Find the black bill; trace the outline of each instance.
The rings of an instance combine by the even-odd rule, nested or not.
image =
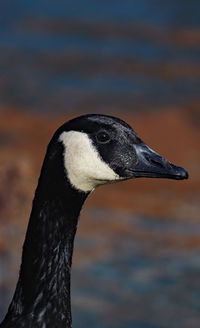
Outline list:
[[[167,161],[162,157],[145,145],[134,145],[137,155],[138,161],[134,168],[131,168],[131,171],[134,177],[139,177],[162,178],[166,178],[180,180],[187,179],[188,177],[188,172],[183,168],[179,166],[177,166]]]

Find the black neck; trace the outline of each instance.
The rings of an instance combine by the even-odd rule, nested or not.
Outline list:
[[[7,315],[5,319],[5,327],[7,327],[6,322],[13,320],[16,328],[20,327],[49,328],[53,327],[66,328],[71,327],[70,282],[70,275],[74,240],[79,216],[81,208],[88,194],[77,191],[71,187],[65,175],[63,165],[63,159],[58,163],[46,156],[33,203],[33,206],[23,248],[22,262],[19,279],[14,296]]]

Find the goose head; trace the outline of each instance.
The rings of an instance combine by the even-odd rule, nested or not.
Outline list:
[[[125,122],[115,117],[104,115],[93,114],[78,117],[69,121],[60,127],[56,132],[52,139],[62,143],[63,148],[64,168],[68,179],[73,188],[85,192],[90,192],[98,186],[104,184],[140,177],[163,178],[175,179],[179,180],[188,178],[188,174],[186,170],[169,162],[150,148],[139,138],[134,130]]]

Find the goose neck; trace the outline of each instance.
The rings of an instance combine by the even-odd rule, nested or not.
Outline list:
[[[48,183],[42,183],[42,188],[40,188],[40,180],[36,192],[23,248],[22,261],[19,279],[13,299],[8,312],[14,317],[26,318],[33,326],[38,328],[49,327],[70,328],[72,324],[71,315],[70,292],[70,277],[74,239],[77,227],[80,211],[87,196],[87,194],[79,192],[72,188],[65,178],[65,186],[63,183],[59,185],[59,180],[52,189]],[[44,185],[47,187],[45,192]],[[16,322],[16,328],[19,327]]]

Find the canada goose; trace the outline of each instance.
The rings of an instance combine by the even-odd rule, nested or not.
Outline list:
[[[138,177],[148,177],[178,179],[187,179],[188,175],[186,170],[167,161],[143,143],[131,127],[122,120],[110,116],[93,114],[78,117],[67,122],[58,129],[53,136],[48,146],[35,195],[27,231],[23,248],[22,261],[19,277],[15,292],[4,321],[0,324],[0,328],[68,328],[72,327],[70,296],[70,276],[74,238],[81,208],[90,192],[100,185]]]

